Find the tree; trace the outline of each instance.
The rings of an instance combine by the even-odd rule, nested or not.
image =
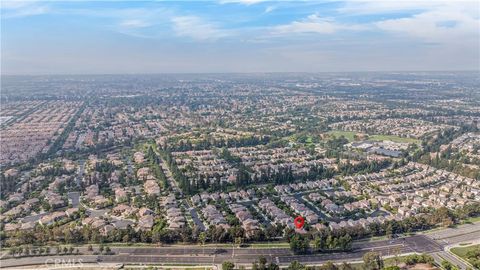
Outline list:
[[[333,262],[329,261],[328,262],[322,265],[319,269],[322,270],[338,270],[338,268]]]
[[[269,264],[267,268],[267,270],[280,270],[280,267],[276,264],[272,262],[270,263]]]
[[[222,270],[233,270],[235,265],[233,265],[235,264],[229,261],[224,261],[222,264]]]
[[[297,261],[295,260],[293,261],[292,261],[288,267],[288,270],[304,270],[305,268],[305,266]]]
[[[259,270],[265,270],[266,268],[267,259],[265,257],[261,256],[260,258],[259,256]]]
[[[235,240],[235,244],[237,247],[241,247],[241,246],[243,242],[243,238],[241,237],[236,237]]]
[[[313,248],[314,246],[315,251],[321,251],[319,250],[323,249],[323,240],[321,236],[320,235],[316,235],[318,236],[315,236],[313,243]]]
[[[206,240],[206,234],[205,232],[201,232],[198,237],[199,240],[202,246],[202,254],[204,254],[204,247]]]
[[[351,264],[347,263],[348,262],[343,262],[339,269],[342,270],[354,270],[354,269]]]
[[[399,261],[399,255],[401,252],[401,248],[399,247],[395,247],[393,250],[394,255],[394,259],[395,265],[398,265]]]
[[[290,238],[290,249],[296,254],[306,254],[309,248],[309,242],[308,238],[303,236],[299,234],[296,234]]]
[[[453,264],[446,260],[443,260],[441,264],[442,267],[446,270],[458,270],[459,268],[453,265]]]
[[[384,264],[384,263],[381,257],[378,253],[374,252],[368,252],[364,254],[363,259],[364,263],[363,265],[365,270],[380,270],[383,268]]]
[[[382,269],[384,270],[400,270],[402,269],[398,266],[388,266],[384,268]]]

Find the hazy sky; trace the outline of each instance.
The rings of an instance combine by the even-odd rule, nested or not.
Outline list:
[[[480,1],[435,1],[367,0],[331,1],[282,1],[276,2],[259,0],[180,1],[8,1],[1,0],[1,74],[52,74],[210,72],[265,72],[288,71],[311,72],[334,71],[447,70],[480,70]]]

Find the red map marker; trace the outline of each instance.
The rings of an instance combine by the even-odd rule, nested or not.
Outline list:
[[[298,216],[294,219],[294,223],[297,228],[300,229],[303,227],[304,223],[304,218],[300,216]]]

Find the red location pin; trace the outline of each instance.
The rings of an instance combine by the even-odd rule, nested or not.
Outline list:
[[[297,228],[300,229],[303,227],[304,223],[304,218],[300,216],[298,216],[294,219],[294,223]]]

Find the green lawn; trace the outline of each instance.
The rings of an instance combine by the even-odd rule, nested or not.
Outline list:
[[[351,142],[352,141],[354,141],[354,137],[357,132],[348,131],[332,130],[334,131],[329,131],[327,134],[334,136],[338,138],[338,137],[343,136],[348,140]]]
[[[392,135],[386,135],[377,134],[373,135],[367,135],[369,136],[369,140],[378,141],[390,140],[391,141],[401,143],[410,143],[421,144],[421,141],[417,139],[410,138],[406,138]],[[354,137],[358,132],[349,131],[333,130],[327,133],[327,134],[332,135],[338,138],[338,137],[343,136],[348,140],[351,142],[354,141]]]
[[[417,139],[410,138],[406,138],[392,135],[370,135],[369,138],[370,140],[377,141],[389,140],[394,142],[403,143],[410,143],[421,144],[421,141]]]
[[[468,260],[468,258],[466,256],[467,252],[468,252],[475,249],[480,248],[480,244],[476,244],[478,245],[473,245],[465,247],[456,247],[451,249],[451,252],[462,258],[466,260]]]
[[[384,263],[384,266],[392,266],[396,264],[395,262],[395,258],[385,258],[387,259],[383,259]],[[363,263],[351,263],[351,267],[352,266],[354,270],[364,270]],[[406,256],[398,256],[398,260],[397,258],[399,264],[403,262]]]
[[[462,223],[472,223],[479,222],[480,220],[480,216],[476,217],[469,218]]]

